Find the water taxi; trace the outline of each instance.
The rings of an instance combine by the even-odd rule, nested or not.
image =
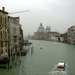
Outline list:
[[[60,71],[65,71],[65,62],[63,61],[59,61],[58,65],[57,66],[57,70]]]

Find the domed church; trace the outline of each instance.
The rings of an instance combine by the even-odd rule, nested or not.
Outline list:
[[[39,25],[37,32],[44,32],[44,26],[43,28],[42,23],[40,23],[40,27]]]
[[[39,25],[37,32],[44,32],[42,33],[50,32],[51,28],[50,26],[47,26],[45,30],[42,24],[43,23],[40,23],[40,27]]]

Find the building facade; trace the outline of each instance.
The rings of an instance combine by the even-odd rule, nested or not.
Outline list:
[[[73,27],[72,25],[69,29],[68,27],[68,43],[73,44],[75,44],[75,25]]]
[[[19,38],[20,42],[19,40],[20,50],[22,50],[23,42],[24,42],[23,35],[22,25],[20,25],[20,37]]]
[[[19,41],[20,35],[20,30],[19,17],[12,17],[8,16],[9,28],[9,45],[10,45],[9,49],[14,51],[12,52],[14,53],[15,52],[14,49],[15,44],[17,44],[19,46],[20,40]],[[19,47],[18,48],[17,50],[19,50]]]
[[[8,12],[6,12],[4,7],[3,6],[1,11],[0,9],[0,60],[4,60],[7,59],[8,55]]]

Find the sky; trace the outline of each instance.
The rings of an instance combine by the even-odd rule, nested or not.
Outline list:
[[[69,27],[74,26],[75,24],[75,0],[0,0],[0,9],[2,9],[2,7],[5,7],[5,11],[6,11],[10,13],[21,11],[29,10],[31,11],[19,13],[13,14],[12,15],[8,14],[8,15],[14,17],[18,17],[19,15],[20,19],[20,23],[22,26],[24,36],[25,35],[29,35],[27,34],[34,35],[34,32],[37,32],[38,28],[40,25],[41,22],[42,24],[44,28],[44,30],[47,26],[51,26],[51,31],[56,31],[60,33],[65,33]]]

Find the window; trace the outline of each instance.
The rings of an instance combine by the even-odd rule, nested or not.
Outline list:
[[[12,23],[16,25],[16,21],[12,21],[14,22]]]
[[[8,20],[7,15],[5,18],[5,23],[7,26]]]
[[[7,29],[7,33],[9,34],[9,29]]]
[[[3,42],[1,42],[1,47],[3,47]]]
[[[2,37],[2,30],[1,32],[1,39]]]
[[[5,38],[7,38],[6,31],[5,33]]]
[[[7,48],[6,51],[7,53]]]
[[[1,25],[3,23],[2,12],[1,14]]]
[[[5,22],[6,26],[7,24],[6,20],[7,22],[6,18],[7,19],[5,16]]]
[[[1,54],[3,54],[3,50],[1,50]]]
[[[7,28],[5,28],[6,33],[5,31],[5,36],[7,39]]]
[[[7,47],[7,43],[6,41],[6,45]]]
[[[15,27],[13,28],[14,34],[16,34],[16,28]]]

